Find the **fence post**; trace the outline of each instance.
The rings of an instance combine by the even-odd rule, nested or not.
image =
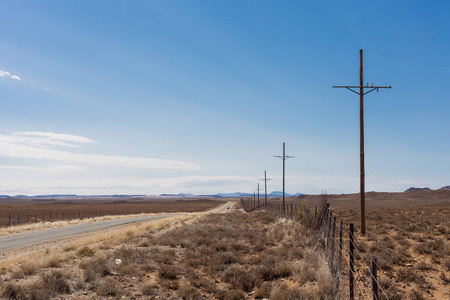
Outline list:
[[[331,269],[333,273],[335,269],[334,255],[335,249],[335,234],[336,220],[336,216],[333,217],[332,235],[331,253]]]
[[[338,270],[337,269],[339,276],[338,278],[340,278],[341,268],[342,253],[343,245],[343,240],[342,236],[343,232],[343,224],[341,220],[340,224],[339,239],[339,244],[338,261],[338,266],[337,264]]]
[[[350,223],[349,240],[350,253],[349,257],[350,263],[349,280],[350,296],[350,300],[354,300],[354,274],[353,276],[354,270],[354,257],[353,238],[353,231],[354,233],[353,227],[353,223]]]
[[[315,208],[315,212],[314,216],[316,219],[317,215],[317,205]]]
[[[20,224],[20,213],[18,213],[18,224]]]
[[[326,204],[321,213],[321,215],[318,223],[317,230],[319,234],[322,230],[324,221],[325,214],[326,216],[327,208],[328,207]]]
[[[292,221],[293,217],[293,206],[292,201],[290,207],[291,205],[291,212],[290,210],[291,216],[290,217]]]
[[[29,215],[27,212],[26,217],[26,222],[28,225],[29,221]]]
[[[370,268],[371,276],[372,294],[372,299],[374,300],[378,300],[378,292],[377,273],[377,260],[376,258],[372,258]]]
[[[326,247],[328,251],[329,248],[329,241],[331,230],[331,222],[333,213],[334,212],[330,211],[328,221],[327,235],[326,240]]]
[[[50,210],[50,223],[52,220],[52,212]]]
[[[8,225],[11,225],[11,215],[9,212],[8,217]]]

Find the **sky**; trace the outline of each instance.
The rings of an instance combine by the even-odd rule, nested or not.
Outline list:
[[[393,87],[365,95],[365,154],[366,191],[401,192],[412,186],[437,189],[450,184],[450,100],[448,87],[450,80],[450,1],[376,1],[301,1],[267,0],[225,1],[115,1],[85,0],[73,1],[0,1],[0,195],[71,194],[143,194],[182,193],[207,194],[254,191],[267,170],[269,192],[282,190],[282,160],[273,156],[282,154],[282,144],[286,142],[286,155],[296,156],[286,161],[286,193],[359,193],[359,96],[345,89],[332,89],[333,85],[359,85],[359,49],[364,51],[364,82]]]

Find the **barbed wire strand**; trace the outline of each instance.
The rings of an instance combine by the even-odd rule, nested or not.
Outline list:
[[[359,250],[356,251],[359,257],[361,262],[366,269],[367,269],[370,275],[370,278],[374,279],[377,284],[379,288],[386,298],[387,299],[389,299],[386,294],[386,293],[377,279],[377,278],[374,277],[368,265],[365,263],[363,258]],[[353,244],[355,248],[357,247]],[[375,261],[374,261],[375,263],[377,262]]]

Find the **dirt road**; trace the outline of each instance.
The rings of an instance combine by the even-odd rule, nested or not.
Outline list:
[[[0,250],[43,242],[73,235],[80,234],[113,227],[147,220],[180,216],[184,214],[169,214],[165,215],[145,216],[109,220],[79,225],[66,226],[59,228],[36,232],[25,234],[2,238],[0,240]],[[220,213],[226,211],[233,204],[228,203],[218,209],[212,210],[212,212]]]
[[[0,249],[4,249],[47,241],[67,236],[98,230],[131,223],[158,218],[163,218],[175,216],[181,214],[171,214],[169,215],[163,215],[139,217],[135,217],[103,221],[93,223],[70,226],[54,229],[38,232],[4,238],[0,239]]]

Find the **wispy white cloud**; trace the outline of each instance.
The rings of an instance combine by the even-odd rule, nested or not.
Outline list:
[[[169,169],[197,170],[201,167],[195,164],[183,161],[149,158],[125,156],[90,154],[59,150],[52,149],[55,147],[80,147],[76,144],[89,143],[94,143],[94,141],[88,138],[79,136],[44,132],[17,132],[12,135],[0,135],[0,156],[6,157],[43,160],[60,161],[76,163],[103,165],[126,167]]]
[[[85,168],[81,166],[69,165],[51,165],[53,166],[44,167],[40,167],[20,166],[0,166],[1,171],[2,170],[23,171],[32,172],[43,172],[58,173],[72,171],[81,171],[85,170]]]
[[[0,77],[6,77],[12,79],[19,80],[20,82],[21,78],[20,77],[16,75],[12,75],[10,72],[6,71],[0,70]]]
[[[11,77],[11,74],[9,72],[0,70],[0,77]]]
[[[5,77],[14,80],[25,82],[32,85],[32,86],[46,90],[50,90],[52,89],[46,86],[42,86],[31,80],[24,80],[20,77],[17,75],[9,73],[11,72],[0,70],[0,77]]]
[[[51,142],[58,141],[62,141],[78,143],[86,144],[89,143],[95,143],[95,141],[89,138],[81,136],[68,134],[56,133],[49,132],[33,131],[23,131],[21,132],[14,132],[12,136],[16,136],[25,138],[29,139],[38,138],[42,140],[43,141]]]

